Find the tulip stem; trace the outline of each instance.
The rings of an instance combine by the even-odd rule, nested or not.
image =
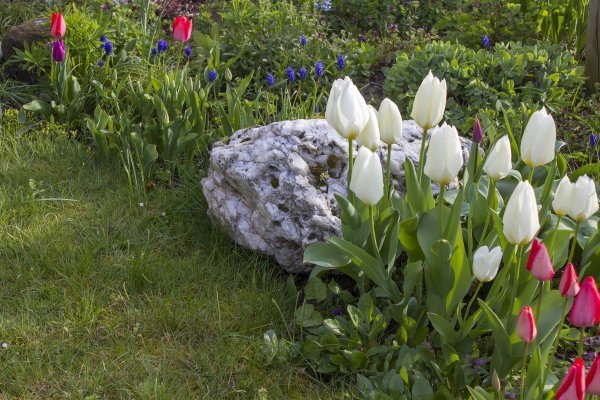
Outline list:
[[[531,185],[533,186],[532,181],[535,167],[530,167],[529,172],[528,180]]]
[[[510,302],[510,306],[508,310],[508,316],[511,317],[513,313],[514,305],[516,300],[517,294],[517,290],[519,279],[520,267],[523,249],[523,245],[517,245],[517,257],[514,270],[514,274],[513,285],[511,293]]]
[[[585,329],[586,328],[582,327],[580,329],[580,340],[579,344],[578,357],[583,357],[584,340],[585,334]]]
[[[524,395],[525,391],[525,374],[527,363],[527,357],[529,344],[527,341],[525,348],[525,349],[522,366],[521,371],[520,381],[521,387],[521,399],[523,400],[525,399]]]
[[[553,246],[556,236],[559,224],[561,220],[562,216],[559,215],[557,219],[551,239],[548,246],[548,248],[551,252],[553,250]]]
[[[480,281],[479,282],[475,292],[472,297],[468,304],[463,318],[464,320],[468,319],[470,309],[480,290],[484,282]]]
[[[442,240],[443,232],[443,223],[444,211],[443,213],[444,199],[445,186],[444,184],[440,184],[440,191],[438,195],[438,208],[439,212],[438,219],[438,238]]]
[[[380,254],[376,236],[375,233],[374,215],[375,211],[375,207],[374,205],[369,207],[370,219],[370,224],[372,243],[373,249],[378,259],[383,266],[383,261]]]
[[[496,187],[496,183],[493,179],[489,178],[488,189],[488,209],[486,213],[486,218],[484,226],[482,233],[480,237],[480,242],[485,240],[485,235],[487,232],[487,228],[490,222],[491,218],[490,214],[490,210],[492,207],[495,195]],[[495,213],[495,206],[494,211]]]
[[[574,232],[573,242],[571,248],[567,262],[567,265],[572,262],[572,261],[574,254],[575,249],[577,242],[577,237],[580,225],[580,221],[577,221],[576,224]]]
[[[348,198],[351,198],[351,193],[350,186],[353,169],[353,139],[348,139],[349,147],[348,146],[349,162],[349,166],[347,178],[347,192]]]
[[[427,129],[424,128],[423,131],[421,143],[419,162],[418,169],[418,175],[419,183],[421,183],[423,174],[424,166],[425,149],[427,133]]]
[[[392,145],[388,143],[387,153],[386,168],[386,172],[385,191],[385,195],[384,197],[388,202],[391,191],[391,163],[392,149]]]
[[[562,316],[558,325],[558,331],[554,340],[551,350],[549,354],[548,364],[544,374],[543,380],[542,380],[540,389],[542,394],[545,386],[548,373],[551,370],[560,337],[560,335],[566,314],[568,305],[568,297],[567,297],[564,304],[563,309]]]
[[[539,322],[539,318],[541,309],[543,295],[544,289],[544,281],[541,281],[539,293],[538,303],[536,312],[535,316],[535,320]]]

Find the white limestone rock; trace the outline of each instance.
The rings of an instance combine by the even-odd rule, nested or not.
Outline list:
[[[327,237],[341,235],[339,218],[334,193],[346,194],[346,176],[348,152],[347,141],[341,137],[323,119],[288,121],[238,131],[225,141],[215,143],[211,152],[208,176],[202,180],[203,192],[208,204],[208,212],[214,222],[227,232],[240,246],[272,256],[288,272],[309,272],[312,266],[302,263],[304,249],[311,243],[322,241]],[[407,156],[417,165],[421,142],[421,129],[412,121],[404,121],[403,139],[392,147],[392,179],[398,191],[404,192],[404,160]],[[466,165],[470,141],[461,138]],[[384,144],[379,153],[384,167],[386,148]],[[433,188],[435,194],[439,188]]]

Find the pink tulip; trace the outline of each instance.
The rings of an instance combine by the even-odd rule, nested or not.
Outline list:
[[[586,385],[585,392],[589,394],[600,395],[600,356],[596,356],[596,357],[587,375],[586,380]]]
[[[585,367],[582,358],[576,358],[578,359],[574,362],[559,388],[555,396],[555,400],[583,400],[585,395]]]
[[[520,338],[528,344],[534,341],[537,335],[537,329],[536,325],[531,308],[532,307],[527,306],[522,309],[517,318],[516,327],[517,333]]]
[[[527,268],[535,278],[541,281],[550,281],[554,276],[554,272],[551,260],[546,246],[536,238],[533,240],[527,263]]]
[[[572,263],[569,263],[564,270],[559,283],[559,289],[562,296],[568,298],[573,297],[577,295],[580,289],[580,287],[577,274],[574,267]]]
[[[173,36],[176,41],[183,42],[187,42],[191,36],[192,30],[192,21],[184,16],[180,16],[175,19],[173,26]]]
[[[584,328],[594,326],[600,322],[600,295],[593,277],[590,276],[585,278],[571,308],[569,319],[572,325],[577,327]]]
[[[66,23],[62,13],[52,13],[51,18],[51,24],[50,31],[51,37],[55,39],[59,39],[63,37],[66,31]]]

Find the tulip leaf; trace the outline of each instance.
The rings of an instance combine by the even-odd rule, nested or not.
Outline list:
[[[584,276],[592,276],[596,277],[600,276],[600,230],[594,236],[590,237],[585,246],[583,250],[581,261],[581,265],[584,266],[580,273]]]
[[[469,387],[471,386],[467,386],[467,388],[473,399],[474,400],[491,400],[495,397],[493,397],[481,387],[479,385],[474,388]]]
[[[455,346],[459,338],[457,333],[451,323],[445,318],[437,314],[433,313],[428,313],[428,317],[436,331],[440,334],[447,343],[453,346]]]
[[[491,327],[493,336],[495,341],[495,346],[491,364],[491,370],[497,369],[496,370],[501,378],[508,373],[512,364],[512,356],[509,336],[504,326],[498,317],[486,303],[478,298],[478,302]]]
[[[334,237],[331,237],[326,240],[345,252],[352,260],[357,267],[382,290],[386,293],[389,298],[395,302],[399,302],[403,299],[397,284],[385,273],[384,267],[381,262],[369,254],[361,248],[343,239]]]
[[[47,103],[43,101],[39,100],[34,100],[22,106],[23,109],[29,111],[41,114],[46,118],[49,118],[52,112],[51,106]]]
[[[400,221],[398,234],[399,242],[408,255],[409,261],[416,261],[425,259],[423,252],[417,237],[417,232],[419,225],[419,218],[416,216]]]

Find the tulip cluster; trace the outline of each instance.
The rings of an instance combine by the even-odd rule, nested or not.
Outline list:
[[[352,191],[363,203],[373,206],[382,198],[389,196],[389,188],[391,165],[391,152],[392,146],[402,135],[402,118],[397,105],[387,98],[383,100],[378,110],[367,104],[363,97],[350,78],[346,77],[334,82],[330,92],[325,113],[326,120],[340,135],[348,140],[349,146],[349,155],[348,192]],[[387,145],[388,151],[385,185],[382,179],[376,181],[370,178],[382,175],[382,168],[378,157],[375,153],[383,141]],[[352,155],[354,148],[354,139],[360,147],[355,166]],[[355,173],[358,168],[364,172],[366,167],[367,173]],[[367,159],[366,152],[370,152],[371,156]]]
[[[54,11],[51,15],[50,34],[54,40],[52,44],[52,57],[53,61],[57,62],[63,62],[66,56],[66,52],[64,42],[62,39],[64,37],[66,30],[66,22],[62,14],[63,13],[54,13]]]
[[[600,356],[596,356],[588,373],[586,374],[585,366],[582,358],[577,358],[570,368],[557,391],[555,397],[558,400],[583,400],[586,394],[600,396]]]

